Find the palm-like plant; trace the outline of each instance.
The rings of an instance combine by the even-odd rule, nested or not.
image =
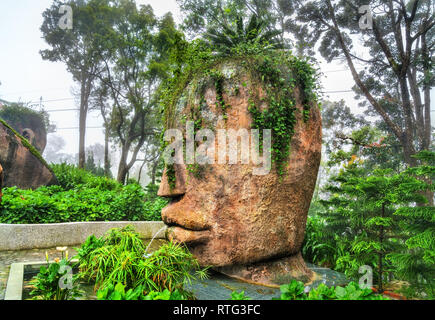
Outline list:
[[[227,24],[223,24],[221,30],[213,29],[210,28],[204,35],[204,37],[219,53],[227,55],[232,53],[234,48],[238,47],[243,44],[251,44],[258,43],[266,49],[278,49],[283,48],[282,43],[277,38],[281,32],[277,30],[268,30],[266,27],[266,22],[254,14],[250,18],[245,27],[242,15],[238,16],[232,26],[228,26]]]

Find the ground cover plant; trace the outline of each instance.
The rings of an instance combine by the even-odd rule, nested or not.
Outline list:
[[[66,258],[61,259],[63,260],[58,260],[48,264],[48,266],[41,266],[40,271],[31,281],[29,284],[35,288],[29,294],[36,300],[75,300],[83,296],[83,292],[79,289],[78,279],[77,275],[68,274],[72,269],[72,262]]]
[[[44,187],[35,190],[21,190],[15,187],[3,189],[3,199],[0,205],[0,223],[19,224],[34,224],[91,221],[161,221],[161,209],[167,205],[167,201],[161,198],[156,197],[146,202],[147,194],[139,184],[129,184],[125,186],[112,179],[96,176],[84,170],[77,169],[73,166],[64,164],[52,166],[60,185]]]
[[[288,284],[280,287],[281,295],[279,298],[275,298],[274,300],[390,300],[387,298],[376,294],[370,289],[364,289],[359,287],[359,285],[353,282],[349,283],[346,287],[336,286],[338,287],[329,287],[324,284],[321,284],[317,287],[308,291],[302,282],[296,281],[295,280]]]
[[[77,251],[77,256],[79,261],[80,277],[89,282],[93,282],[98,290],[97,296],[101,299],[148,299],[152,297],[164,300],[163,297],[193,298],[191,294],[185,290],[185,284],[195,279],[202,279],[207,277],[206,269],[201,268],[196,260],[187,249],[182,246],[169,242],[152,253],[148,253],[144,244],[132,227],[127,227],[122,229],[112,229],[104,237],[98,238],[91,236]]]

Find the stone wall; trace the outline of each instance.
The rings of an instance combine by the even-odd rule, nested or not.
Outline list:
[[[163,222],[80,222],[78,223],[43,224],[31,225],[20,225],[0,224],[0,251],[38,249],[51,248],[59,246],[71,246],[84,243],[87,238],[92,235],[99,237],[103,235],[109,230],[113,228],[121,228],[131,224],[142,239],[150,239],[157,234],[156,239],[165,239],[165,227]]]

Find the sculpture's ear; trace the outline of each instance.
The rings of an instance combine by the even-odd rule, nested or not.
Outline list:
[[[33,143],[35,138],[35,134],[32,129],[27,128],[23,130],[22,135],[25,138],[33,145]]]

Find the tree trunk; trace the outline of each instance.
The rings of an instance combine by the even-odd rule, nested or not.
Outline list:
[[[89,97],[91,92],[92,80],[85,71],[82,71],[81,84],[80,103],[79,126],[79,160],[78,167],[82,169],[85,167],[86,158],[85,151],[85,143],[86,127],[88,108]]]
[[[122,146],[122,149],[120,162],[118,168],[118,172],[117,181],[122,184],[125,184],[126,180],[127,172],[128,172],[127,165],[127,159],[128,149],[126,146]]]
[[[383,248],[384,236],[385,236],[384,232],[384,226],[382,225],[381,224],[380,229],[379,239],[381,247],[380,251],[378,255],[379,261],[378,271],[379,275],[378,282],[378,292],[382,294],[384,290],[383,285],[383,256],[384,256],[383,252]],[[381,215],[383,219],[385,216],[385,205],[383,202],[382,207],[382,211]]]
[[[109,131],[107,127],[106,125],[105,134],[105,141],[104,160],[104,169],[106,178],[111,176],[110,171],[111,167],[110,169],[109,151]]]

